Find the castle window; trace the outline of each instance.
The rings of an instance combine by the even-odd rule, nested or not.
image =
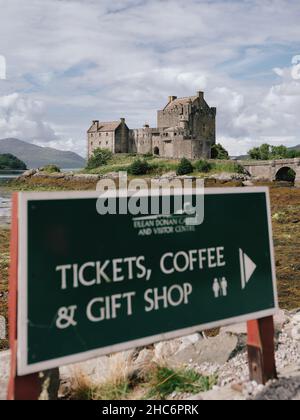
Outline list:
[[[106,133],[106,136],[108,136],[108,133]]]

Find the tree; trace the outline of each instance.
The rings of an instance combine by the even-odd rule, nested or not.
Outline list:
[[[184,158],[182,158],[177,168],[176,174],[180,176],[189,174],[193,172],[193,168],[192,164],[188,159]]]
[[[287,152],[287,158],[295,158],[300,157],[300,150],[291,149],[293,150],[288,149]]]
[[[211,157],[212,159],[227,160],[229,159],[229,154],[227,150],[220,144],[216,144],[212,146],[211,151]]]
[[[25,170],[27,169],[26,164],[15,156],[11,154],[1,154],[0,157],[0,169],[3,170]]]
[[[260,149],[257,147],[254,148],[248,151],[248,153],[251,159],[256,160],[260,160]]]
[[[286,146],[282,145],[278,146],[271,146],[271,153],[272,159],[278,159],[287,158],[288,156],[288,150]]]
[[[270,145],[266,144],[264,144],[260,146],[260,152],[261,160],[269,160],[271,155],[270,150],[271,149]]]
[[[282,145],[278,146],[273,146],[268,144],[264,144],[259,147],[256,147],[250,150],[249,151],[248,153],[251,159],[260,160],[280,159],[291,158],[299,157],[300,153],[296,150],[289,150],[286,146]]]
[[[251,159],[258,160],[269,160],[271,156],[271,146],[267,144],[264,144],[259,147],[256,147],[250,150],[249,151],[248,153]]]
[[[93,154],[88,161],[87,165],[87,169],[94,169],[105,165],[111,160],[113,155],[111,151],[108,149],[104,149],[98,148],[94,150]]]

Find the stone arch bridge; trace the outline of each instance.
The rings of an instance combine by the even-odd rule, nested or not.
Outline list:
[[[294,159],[284,159],[268,161],[238,161],[239,164],[243,166],[250,175],[255,178],[259,178],[268,180],[273,181],[284,179],[284,175],[288,173],[288,171],[292,169],[296,173],[295,179],[295,183],[300,184],[300,158],[296,158]]]

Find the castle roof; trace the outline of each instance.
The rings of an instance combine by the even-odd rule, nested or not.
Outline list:
[[[103,132],[115,131],[119,126],[122,123],[119,121],[114,121],[112,122],[99,122],[98,129],[98,131]]]
[[[186,105],[190,102],[194,102],[198,97],[199,96],[189,96],[191,97],[187,97],[179,98],[175,99],[169,102],[164,109],[165,110],[169,109],[168,110],[172,109],[177,106],[181,106]]]
[[[114,132],[120,126],[121,122],[121,121],[104,122],[94,121],[91,127],[89,128],[88,133],[99,132]]]

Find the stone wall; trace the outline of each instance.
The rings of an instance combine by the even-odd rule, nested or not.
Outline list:
[[[88,157],[90,158],[93,153],[94,150],[98,148],[103,148],[108,149],[115,153],[115,133],[113,132],[94,132],[88,134],[88,141],[89,145],[88,150]]]

